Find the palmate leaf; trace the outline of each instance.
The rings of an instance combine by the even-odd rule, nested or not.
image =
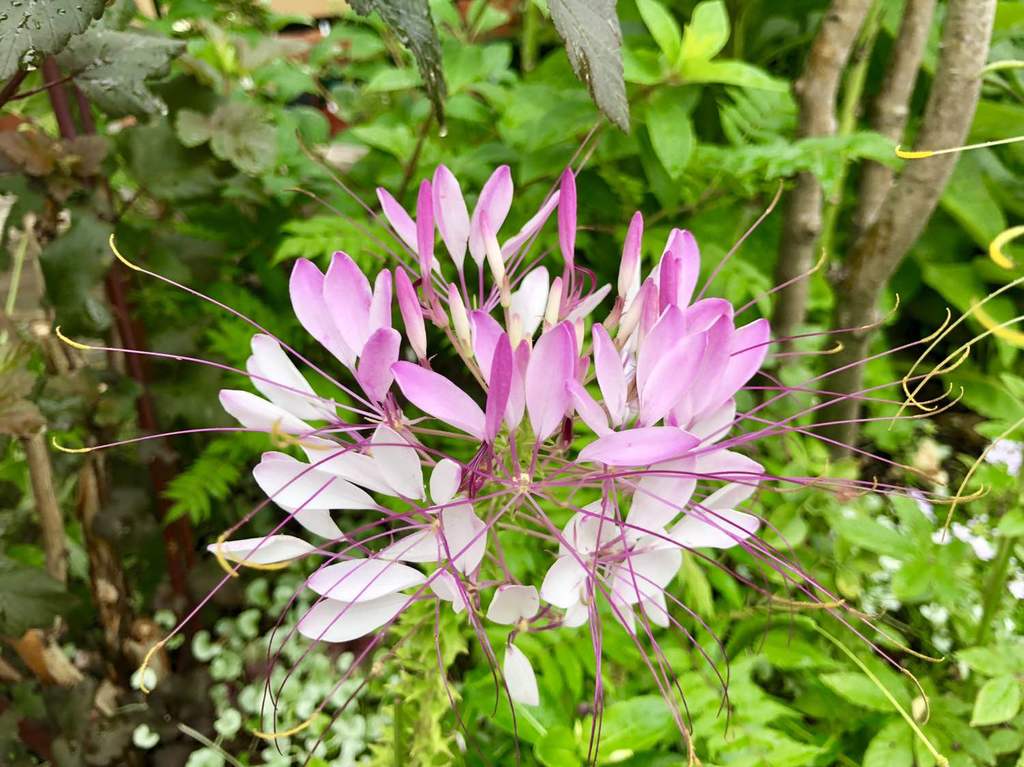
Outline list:
[[[421,75],[427,95],[433,104],[439,123],[444,126],[444,100],[446,96],[446,86],[443,74],[440,42],[431,14],[428,0],[349,0],[354,11],[364,16],[376,12],[414,57]]]
[[[59,52],[72,36],[82,33],[94,19],[101,15],[105,4],[104,0],[23,0],[19,3],[5,2],[0,5],[0,80],[7,80],[26,62],[37,63],[43,56]]]
[[[113,116],[158,114],[167,111],[163,101],[150,90],[147,84],[147,79],[166,75],[170,62],[184,49],[184,43],[166,38],[114,30],[98,25],[79,36],[74,38],[58,56],[58,62],[65,71],[76,73],[75,82],[100,109]]]
[[[622,38],[614,0],[549,0],[549,8],[556,29],[564,41],[569,58],[577,77],[586,84],[598,108],[616,125],[624,131],[629,131],[629,110],[625,87],[621,44]]]

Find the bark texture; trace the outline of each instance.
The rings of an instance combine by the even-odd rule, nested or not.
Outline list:
[[[834,0],[824,16],[810,50],[803,74],[793,86],[800,113],[798,131],[800,137],[834,135],[837,126],[836,111],[837,96],[844,69],[871,6],[871,0]],[[775,284],[792,283],[778,292],[773,319],[774,333],[781,338],[791,336],[804,319],[809,286],[807,279],[797,279],[812,267],[816,259],[815,248],[822,226],[823,195],[821,185],[813,173],[799,173],[785,209],[782,239],[775,275]]]
[[[55,494],[51,462],[44,432],[40,432],[21,438],[28,466],[35,500],[45,558],[47,572],[55,579],[62,583],[66,582],[67,566],[63,517]]]
[[[837,328],[858,328],[844,335],[844,348],[835,358],[836,373],[829,377],[827,388],[849,395],[862,389],[864,360],[874,330],[866,327],[877,320],[876,307],[881,291],[926,225],[958,158],[954,153],[925,159],[908,161],[884,199],[874,222],[858,237],[838,278],[835,291],[837,298],[833,326]],[[950,0],[943,32],[940,57],[915,146],[920,149],[937,149],[962,145],[968,134],[980,93],[982,69],[986,61],[997,0]],[[822,423],[842,422],[827,428],[824,433],[836,443],[837,451],[856,440],[859,401],[845,397],[822,411]]]

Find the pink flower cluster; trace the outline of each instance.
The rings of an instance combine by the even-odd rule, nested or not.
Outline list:
[[[284,533],[219,543],[210,549],[243,565],[272,565],[311,555],[324,561],[305,584],[319,597],[297,629],[314,642],[342,642],[385,631],[403,610],[418,600],[439,600],[466,616],[484,642],[483,620],[510,627],[503,662],[504,683],[512,700],[535,706],[540,698],[531,662],[513,641],[522,632],[588,624],[598,636],[602,614],[614,616],[637,641],[656,627],[672,627],[683,605],[670,592],[685,551],[741,546],[756,533],[761,520],[742,508],[765,475],[760,464],[735,451],[736,395],[760,369],[771,341],[767,321],[738,325],[731,303],[699,292],[700,254],[691,233],[673,229],[655,267],[644,277],[641,263],[643,220],[638,212],[628,227],[614,292],[577,261],[576,179],[568,170],[543,205],[513,236],[500,240],[513,199],[511,171],[503,165],[486,182],[471,213],[455,176],[442,165],[420,186],[414,219],[384,189],[378,192],[383,214],[404,250],[392,268],[368,275],[343,251],[335,254],[325,273],[306,259],[295,264],[290,283],[292,305],[301,326],[339,362],[347,383],[321,371],[343,393],[334,400],[319,396],[279,342],[265,333],[254,336],[247,370],[257,393],[222,390],[221,404],[244,428],[269,432],[294,451],[265,453],[253,474],[260,487],[313,541]],[[551,564],[533,584],[509,568],[496,531],[522,532],[516,545],[540,548]],[[558,255],[534,254],[538,234],[557,210]],[[353,525],[336,511],[371,523]],[[553,278],[545,261],[560,264]],[[437,234],[447,258],[438,257]]]

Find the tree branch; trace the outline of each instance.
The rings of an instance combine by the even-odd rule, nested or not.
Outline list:
[[[914,90],[918,71],[929,33],[936,0],[907,0],[904,13],[884,79],[873,106],[871,129],[897,142],[902,138],[909,111],[909,102]],[[855,231],[862,234],[874,222],[882,203],[892,184],[893,169],[870,160],[863,165],[857,207],[853,220]]]
[[[837,282],[836,293],[842,300],[836,301],[834,328],[860,328],[844,336],[845,347],[834,359],[835,367],[852,366],[830,377],[830,388],[847,395],[862,389],[863,366],[857,363],[865,357],[873,331],[865,327],[876,320],[876,304],[883,288],[925,226],[956,163],[956,153],[907,162],[885,199],[873,224],[856,240]],[[945,23],[940,57],[915,146],[922,149],[950,148],[965,143],[980,94],[982,69],[986,61],[997,0],[950,0]],[[827,436],[849,446],[857,438],[857,425],[851,421],[859,414],[859,401],[849,397],[821,411],[821,421],[842,421],[846,423],[827,429]]]
[[[804,72],[794,85],[794,92],[800,107],[798,137],[834,135],[836,128],[836,101],[842,73],[871,5],[871,0],[834,0],[822,21],[809,53]],[[782,239],[775,274],[775,284],[792,283],[778,292],[773,319],[773,326],[777,336],[791,336],[804,319],[808,290],[808,280],[798,278],[810,270],[815,260],[815,246],[821,231],[823,198],[821,184],[811,172],[798,174],[785,211]]]
[[[17,95],[18,90],[28,74],[27,70],[19,69],[0,90],[0,106],[2,106]]]
[[[47,572],[55,579],[62,583],[66,582],[67,568],[64,523],[53,485],[52,469],[44,431],[21,438],[26,457],[39,521]]]

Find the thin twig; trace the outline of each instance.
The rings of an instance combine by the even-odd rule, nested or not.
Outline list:
[[[25,70],[19,69],[8,81],[0,91],[0,107],[9,101],[16,97],[18,89],[29,73]]]

